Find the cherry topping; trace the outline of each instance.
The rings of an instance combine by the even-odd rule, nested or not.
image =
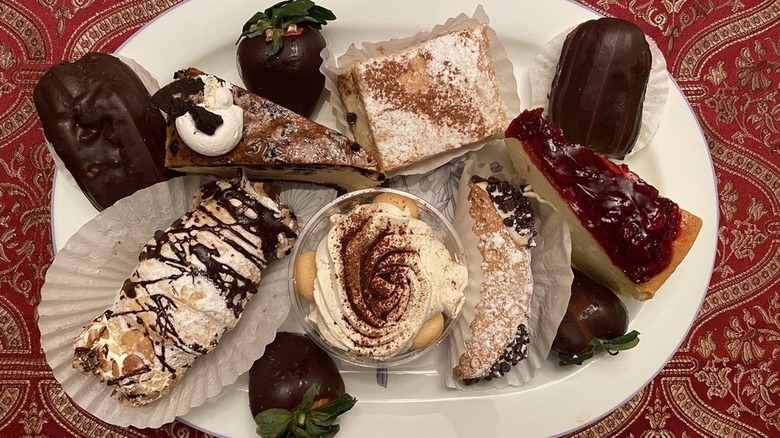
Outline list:
[[[542,109],[526,110],[512,122],[505,133],[507,138],[512,137],[522,141],[529,155],[575,212],[583,225],[604,248],[613,263],[622,270],[629,279],[636,283],[646,282],[669,265],[672,254],[672,243],[679,230],[681,218],[679,207],[673,201],[659,195],[658,191],[629,170],[625,164],[617,165],[602,155],[582,146],[568,142],[564,137],[561,129],[542,115]]]

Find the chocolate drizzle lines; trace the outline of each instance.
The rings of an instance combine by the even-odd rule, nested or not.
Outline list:
[[[152,280],[142,281],[133,276],[124,283],[121,291],[122,299],[135,299],[141,309],[130,312],[106,312],[106,320],[125,314],[138,314],[136,321],[143,326],[148,337],[150,331],[158,334],[160,338],[169,340],[182,351],[197,356],[207,353],[217,342],[211,342],[207,348],[196,343],[187,344],[177,331],[171,317],[177,306],[173,298],[154,292],[150,286],[156,283],[171,283],[183,277],[195,279],[204,277],[215,286],[236,318],[240,317],[248,296],[257,292],[256,284],[229,264],[218,260],[226,255],[217,248],[210,245],[202,236],[213,235],[220,242],[241,255],[261,269],[277,257],[276,249],[280,236],[290,239],[296,237],[296,232],[281,221],[278,213],[268,208],[234,182],[216,181],[205,185],[201,189],[201,203],[193,210],[174,222],[168,230],[155,232],[155,241],[147,244],[139,256],[139,261],[155,259],[178,271],[174,274]],[[176,369],[165,361],[166,346],[155,341],[155,354],[165,370],[175,375]],[[142,316],[149,313],[155,314],[151,327]],[[230,218],[226,221],[219,218],[214,211],[226,212]],[[248,234],[260,237],[259,244],[249,239]],[[127,379],[133,375],[127,374],[116,380]],[[140,300],[143,295],[148,296],[149,300]],[[126,393],[126,397],[133,398],[134,394]],[[147,369],[134,374],[144,373]],[[206,219],[198,221],[198,217]]]

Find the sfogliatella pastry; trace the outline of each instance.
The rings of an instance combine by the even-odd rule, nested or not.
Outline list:
[[[649,45],[642,30],[633,23],[619,19],[607,17],[579,24],[565,39],[550,92],[549,118],[563,130],[567,139],[613,158],[622,159],[631,151],[638,137],[642,125],[643,103],[652,65],[652,56]]]
[[[109,207],[116,201],[140,189],[165,180],[175,174],[164,166],[165,118],[150,101],[150,95],[138,75],[124,63],[112,55],[91,52],[74,62],[65,62],[52,66],[41,78],[34,89],[33,98],[47,139],[90,202],[99,210]]]
[[[385,172],[392,174],[428,158],[483,140],[501,132],[507,118],[505,106],[500,93],[489,45],[487,25],[480,25],[442,35],[409,48],[362,61],[351,66],[338,77],[338,89],[347,114],[347,121],[357,141],[362,145],[377,151]]]
[[[630,171],[626,165],[616,165],[604,156],[567,140],[559,127],[544,117],[540,108],[523,112],[511,123],[506,132],[506,142],[514,167],[540,197],[551,203],[564,215],[571,230],[573,264],[592,279],[614,291],[641,300],[651,299],[684,258],[695,241],[702,224],[701,219],[679,207],[675,202],[660,195],[658,190]]]
[[[233,174],[242,167],[249,177],[306,181],[352,190],[377,186],[385,179],[375,154],[339,133],[314,122],[268,100],[212,75],[191,68],[175,73],[175,81],[165,86],[153,96],[153,102],[168,115],[165,163],[170,168],[189,173],[208,173],[225,176]]]
[[[220,180],[208,183],[201,188],[193,209],[177,220],[166,230],[157,232],[140,253],[138,267],[124,283],[114,305],[93,320],[75,340],[73,367],[81,372],[95,375],[100,381],[115,387],[121,403],[128,406],[141,406],[165,396],[199,357],[215,348],[223,335],[236,325],[250,299],[256,294],[262,271],[271,262],[286,255],[296,239],[298,227],[294,213],[265,194],[262,185],[241,178],[236,180]]]
[[[465,340],[465,349],[454,371],[455,377],[468,386],[480,380],[491,380],[502,376],[527,355],[528,344],[530,340],[528,332],[533,285],[530,248],[535,244],[536,229],[530,205],[520,189],[515,188],[507,182],[494,177],[484,178],[472,176],[468,184],[469,215],[475,220],[472,230],[478,239],[477,249],[482,257],[481,268],[483,280],[479,288],[479,301],[475,307],[475,315],[469,326],[472,335]]]

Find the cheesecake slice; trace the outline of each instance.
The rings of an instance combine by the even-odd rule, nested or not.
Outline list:
[[[165,163],[168,168],[187,173],[208,173],[225,177],[235,174],[237,169],[243,168],[245,175],[251,178],[313,182],[349,191],[378,186],[385,178],[375,153],[339,133],[233,84],[193,68],[176,72],[174,81],[153,95],[153,102],[168,115]],[[204,101],[220,99],[208,97],[213,93],[209,84],[216,82],[232,94],[232,106],[242,109],[243,117],[239,116],[238,127],[234,126],[231,117],[232,111],[210,108]],[[192,119],[190,124],[182,124],[182,119]],[[236,143],[234,147],[226,146],[225,142]],[[235,131],[231,134],[222,134],[231,129]]]
[[[506,132],[506,143],[515,169],[541,198],[552,203],[565,217],[571,230],[572,244],[572,263],[591,278],[618,293],[641,300],[652,298],[681,262],[692,246],[702,225],[701,219],[682,209],[671,200],[660,195],[656,189],[629,170],[627,166],[614,164],[605,157],[587,148],[567,141],[560,128],[542,116],[542,108],[523,112],[511,123]]]

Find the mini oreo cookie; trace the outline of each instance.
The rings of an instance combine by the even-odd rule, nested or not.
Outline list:
[[[198,101],[203,99],[205,84],[201,78],[197,77],[187,77],[183,79],[174,81],[161,88],[151,98],[151,102],[161,110],[173,117],[180,117],[189,111],[199,103]],[[200,95],[199,99],[196,98]]]
[[[193,106],[188,112],[194,119],[196,128],[200,131],[208,135],[213,135],[218,127],[223,124],[223,118],[219,115],[211,112],[200,106]]]
[[[195,122],[196,129],[208,135],[213,135],[218,127],[224,123],[222,117],[198,105],[204,102],[205,82],[199,77],[186,76],[179,80],[175,80],[159,90],[152,96],[151,100],[154,105],[172,117],[180,117],[187,113],[191,115]]]

